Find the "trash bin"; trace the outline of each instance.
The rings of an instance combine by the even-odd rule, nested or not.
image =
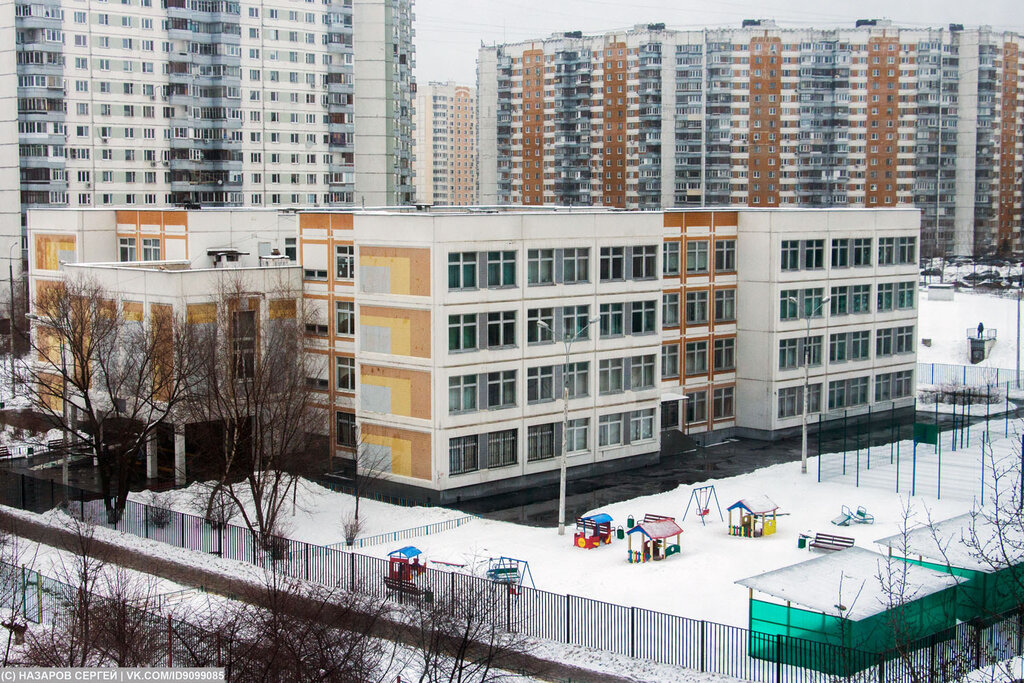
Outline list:
[[[798,537],[798,549],[805,549],[807,546],[807,542],[810,537],[804,534],[800,534]]]
[[[616,531],[616,535],[619,540],[623,540],[625,537],[625,532],[623,528],[622,527],[618,527]]]
[[[627,527],[628,529],[632,529],[635,525],[635,521],[633,516],[629,515],[627,519]]]

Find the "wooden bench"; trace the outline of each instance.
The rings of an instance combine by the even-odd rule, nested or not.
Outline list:
[[[837,551],[852,547],[854,546],[854,538],[824,533],[816,533],[814,538],[809,545],[810,548],[831,551]]]

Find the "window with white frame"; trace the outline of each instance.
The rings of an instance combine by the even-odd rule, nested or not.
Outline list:
[[[336,359],[336,389],[339,391],[354,391],[356,385],[355,358],[338,356]]]
[[[562,308],[563,316],[563,325],[565,335],[577,339],[589,339],[590,334],[589,315],[590,310],[589,305],[580,305],[576,306],[566,306]]]
[[[607,447],[618,446],[622,444],[622,418],[621,414],[612,414],[599,416],[599,436],[598,443],[599,447]]]
[[[470,375],[449,377],[449,413],[462,413],[476,410],[478,405],[478,377],[475,373]]]
[[[581,418],[568,421],[568,429],[566,433],[566,445],[568,453],[585,451],[589,449],[589,418]]]
[[[623,280],[625,277],[625,247],[601,247],[600,252],[600,280],[603,282]]]
[[[720,387],[713,390],[713,419],[718,420],[734,418],[735,413],[734,408],[734,387]]]
[[[354,246],[350,245],[336,245],[335,249],[336,265],[336,278],[346,280],[350,280],[354,279]]]
[[[516,342],[515,327],[516,311],[493,312],[487,313],[487,342],[488,348],[505,348],[515,346]]]
[[[664,293],[662,297],[662,308],[663,328],[679,327],[680,299],[679,292],[672,292],[670,293]]]
[[[161,260],[161,244],[159,238],[142,238],[142,261],[157,261]]]
[[[687,325],[706,325],[708,321],[708,291],[687,291],[686,296],[685,321]]]
[[[599,361],[599,393],[603,395],[622,392],[624,383],[624,359],[620,358],[613,359],[603,359]]]
[[[573,284],[589,282],[589,248],[568,248],[563,250],[563,260],[562,267],[564,284]]]
[[[448,255],[448,290],[469,290],[477,288],[477,269],[478,257],[477,252],[453,252]]]
[[[723,290],[716,290],[714,294],[714,318],[715,322],[730,322],[735,321],[736,317],[735,313],[736,293],[736,289],[725,289]]]
[[[606,304],[600,304],[600,333],[602,337],[621,336],[624,332],[624,305],[621,303],[610,303]]]
[[[354,302],[346,301],[335,301],[336,322],[336,327],[335,331],[336,335],[345,336],[350,336],[354,334],[355,326]]]
[[[477,314],[448,315],[449,351],[459,351],[476,350],[478,342]]]
[[[653,388],[655,383],[655,356],[652,354],[632,357],[630,365],[630,389],[635,391]]]
[[[656,329],[656,300],[650,300],[648,301],[636,301],[632,303],[631,310],[631,333],[637,335],[654,333]]]
[[[685,374],[689,376],[707,373],[707,340],[687,342],[685,346]]]
[[[565,366],[563,380],[568,389],[568,394],[570,399],[589,396],[589,362],[580,362],[570,363]]]
[[[679,377],[679,344],[667,344],[662,346],[661,352],[662,356],[661,374],[662,378],[675,378]]]
[[[527,320],[527,341],[532,344],[543,343],[551,343],[553,340],[554,318],[554,308],[536,308],[534,309],[528,309]]]
[[[644,245],[632,247],[632,278],[637,280],[657,278],[657,249],[656,245]]]
[[[714,245],[715,251],[715,269],[716,273],[721,273],[732,272],[736,270],[736,241],[732,239],[716,240]]]
[[[654,437],[654,409],[645,409],[630,412],[630,439],[631,443],[649,440]]]
[[[698,274],[707,273],[709,269],[708,265],[708,241],[704,240],[690,240],[686,242],[686,270],[687,274]]]
[[[664,276],[677,276],[680,272],[680,242],[664,242],[662,249],[662,267]]]
[[[554,387],[554,366],[542,366],[538,367],[528,368],[527,373],[527,399],[528,403],[535,403],[553,400],[555,398]]]
[[[527,281],[528,285],[545,285],[554,283],[554,266],[555,262],[554,253],[554,249],[530,249],[528,252],[527,275]]]
[[[511,287],[516,287],[516,251],[489,251],[487,257],[487,286],[492,288]]]
[[[516,406],[516,370],[506,370],[505,371],[491,372],[487,374],[487,402],[489,408],[504,408]]]

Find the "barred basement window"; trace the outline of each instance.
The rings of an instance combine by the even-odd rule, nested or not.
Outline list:
[[[518,462],[517,445],[517,437],[518,433],[516,429],[498,431],[487,434],[488,444],[488,467],[493,468],[514,465]]]
[[[479,465],[478,460],[478,440],[476,436],[453,437],[449,441],[449,474],[453,475],[476,471]]]
[[[553,458],[555,455],[555,424],[542,424],[528,427],[528,446],[527,461],[530,462]]]

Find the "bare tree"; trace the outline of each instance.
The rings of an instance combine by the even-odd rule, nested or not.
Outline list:
[[[352,545],[363,525],[360,516],[360,500],[375,489],[377,484],[388,479],[390,472],[390,456],[387,450],[372,442],[360,428],[356,427],[356,447],[352,463],[352,488],[354,500],[354,510],[342,516],[342,530],[347,544]]]
[[[458,575],[462,580],[455,594],[444,596],[431,595],[429,599],[422,599],[414,605],[413,640],[419,659],[420,683],[482,683],[512,679],[511,671],[523,671],[528,644],[526,638],[516,632],[516,624],[509,622],[513,618],[509,606],[516,596],[509,592],[508,586],[469,576]],[[537,676],[542,672],[525,672]]]
[[[39,284],[33,308],[38,325],[29,342],[34,356],[26,371],[36,391],[29,393],[34,408],[45,416],[53,426],[73,435],[96,461],[108,522],[119,521],[126,505],[129,489],[138,478],[139,456],[157,428],[174,414],[192,378],[196,347],[189,327],[166,306],[154,307],[148,318],[140,305],[116,299],[94,280],[69,278],[57,283]]]
[[[227,618],[220,627],[221,639],[231,643],[227,665],[233,680],[348,681],[382,682],[394,680],[396,644],[384,638],[392,634],[390,603],[369,597],[362,593],[339,593],[334,589],[302,583],[271,568],[265,575],[264,582],[240,596],[241,600],[230,604]]]
[[[201,424],[205,430],[203,461],[207,464],[210,481],[206,518],[214,519],[223,493],[235,504],[239,516],[258,540],[266,545],[280,529],[282,515],[299,477],[322,470],[324,409],[318,405],[317,382],[323,371],[324,355],[304,352],[307,325],[314,325],[312,313],[304,307],[301,292],[283,286],[266,294],[267,303],[239,276],[227,273],[220,282],[216,305],[216,317],[193,325],[204,349],[197,378],[186,406],[190,422]]]

